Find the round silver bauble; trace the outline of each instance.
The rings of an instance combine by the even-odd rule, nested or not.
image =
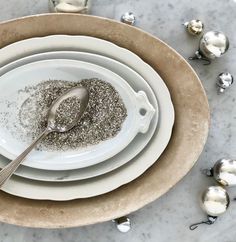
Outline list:
[[[229,73],[228,72],[224,72],[220,74],[218,75],[220,76],[218,76],[216,84],[218,88],[218,93],[222,93],[232,85],[234,80],[233,76]]]
[[[199,42],[199,47],[198,51],[195,52],[195,56],[188,59],[192,60],[196,60],[197,59],[206,61],[206,65],[210,64],[212,59],[213,60],[220,57],[228,50],[229,46],[229,42],[228,38],[224,33],[217,31],[209,31],[202,36]]]
[[[224,213],[227,209],[230,203],[230,201],[229,196],[227,192],[223,187],[219,186],[211,186],[206,189],[206,191],[202,194],[201,201],[201,205],[203,209],[208,215],[216,217]]]
[[[191,231],[192,230],[196,229],[200,224],[205,224],[210,225],[214,223],[217,219],[218,216],[224,213],[225,213],[229,206],[230,202],[229,196],[226,190],[220,186],[209,186],[204,192],[201,197],[201,206],[208,216],[208,220],[193,224],[189,227]]]
[[[121,22],[125,23],[129,25],[134,25],[136,21],[136,19],[135,15],[131,12],[128,12],[124,13],[121,17]]]
[[[215,180],[224,186],[235,186],[236,184],[236,160],[226,159],[221,159],[217,161],[212,169]]]
[[[189,22],[184,23],[185,26],[189,34],[190,33],[192,35],[199,35],[203,32],[204,28],[204,24],[199,20],[192,20]]]

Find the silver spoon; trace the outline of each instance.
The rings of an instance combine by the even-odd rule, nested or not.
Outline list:
[[[48,114],[47,127],[43,133],[22,153],[14,160],[12,161],[0,171],[0,187],[9,179],[25,158],[34,148],[40,141],[46,137],[49,133],[54,132],[64,132],[68,131],[74,127],[78,122],[81,118],[85,111],[87,107],[89,99],[89,95],[88,90],[84,87],[76,87],[63,94],[57,99],[55,100],[49,109]],[[60,124],[56,122],[56,114],[59,107],[62,102],[67,99],[72,97],[76,97],[80,99],[80,107],[77,114],[74,119],[66,124]]]

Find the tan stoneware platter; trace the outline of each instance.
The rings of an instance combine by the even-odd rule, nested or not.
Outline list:
[[[135,53],[155,69],[165,82],[170,91],[176,114],[172,137],[166,149],[156,163],[141,176],[135,180],[107,194],[87,199],[79,199],[65,202],[39,201],[21,198],[0,192],[0,221],[22,226],[48,228],[56,228],[82,226],[110,220],[134,212],[163,195],[185,176],[197,160],[202,151],[207,138],[209,127],[209,108],[206,95],[199,79],[188,63],[173,49],[157,38],[137,28],[111,20],[99,17],[71,14],[45,14],[17,19],[0,24],[0,48],[17,41],[29,38],[58,34],[83,35],[92,36],[110,41]]]

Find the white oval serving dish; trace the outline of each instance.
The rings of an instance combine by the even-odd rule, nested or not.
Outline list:
[[[100,195],[111,191],[135,179],[145,172],[150,167],[154,164],[166,148],[171,137],[175,116],[174,108],[172,103],[170,94],[168,89],[164,82],[153,68],[142,60],[140,57],[128,50],[120,47],[108,41],[92,37],[86,36],[53,35],[50,36],[28,39],[14,43],[0,50],[0,64],[1,66],[22,57],[34,54],[52,51],[61,51],[70,50],[88,52],[108,57],[116,60],[126,65],[134,70],[144,78],[153,90],[157,98],[159,105],[160,115],[157,128],[152,138],[139,155],[126,164],[115,170],[104,175],[81,181],[67,182],[59,183],[34,181],[14,176],[2,187],[2,190],[13,195],[33,199],[64,201],[74,199],[92,197]],[[130,145],[126,148],[131,148]]]
[[[34,180],[57,182],[64,182],[80,180],[96,177],[116,169],[125,164],[139,154],[148,143],[152,137],[157,128],[158,120],[158,112],[156,112],[150,124],[148,131],[144,134],[138,134],[127,147],[118,154],[104,161],[93,166],[65,171],[45,170],[37,169],[21,165],[15,173],[16,175]],[[132,69],[125,65],[113,59],[100,55],[85,52],[71,51],[57,51],[55,52],[49,52],[28,56],[17,60],[6,65],[0,69],[0,76],[8,72],[13,69],[29,63],[41,60],[54,59],[66,59],[79,60],[99,65],[112,71],[120,76],[127,81],[134,91],[138,92],[140,90],[144,90],[150,102],[157,111],[158,107],[157,99],[153,91],[145,79]],[[1,168],[8,164],[9,160],[0,155],[0,168]]]
[[[125,148],[134,138],[139,132],[143,133],[147,132],[150,123],[156,110],[153,107],[149,102],[145,92],[141,91],[136,93],[125,80],[113,72],[107,69],[94,64],[73,60],[56,59],[40,61],[24,65],[13,70],[0,77],[0,92],[1,100],[8,100],[15,101],[20,106],[26,100],[17,100],[17,92],[27,86],[35,85],[39,83],[43,80],[47,80],[51,79],[60,80],[72,81],[84,79],[95,78],[101,79],[111,84],[119,93],[127,109],[127,116],[122,126],[121,130],[114,138],[101,142],[98,144],[63,152],[57,151],[34,151],[27,157],[23,164],[30,167],[49,170],[66,170],[86,167],[97,164],[115,155]],[[11,160],[15,158],[30,144],[17,139],[7,127],[0,126],[0,153]],[[4,111],[5,106],[1,103],[0,108]],[[11,110],[11,112],[16,112],[16,110]],[[141,113],[140,110],[146,110]]]

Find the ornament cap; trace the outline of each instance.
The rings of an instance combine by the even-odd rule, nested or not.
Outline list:
[[[225,89],[221,87],[218,86],[218,94],[220,94],[224,93]]]
[[[203,174],[209,177],[213,177],[213,168],[209,168],[211,169],[203,169],[201,170]]]
[[[187,59],[192,60],[199,60],[204,61],[206,62],[202,65],[207,65],[211,64],[211,60],[209,60],[209,59],[204,57],[200,51],[201,50],[197,50],[194,55],[193,57],[190,57]]]
[[[189,22],[186,22],[182,24],[185,25],[183,26],[188,27]]]

